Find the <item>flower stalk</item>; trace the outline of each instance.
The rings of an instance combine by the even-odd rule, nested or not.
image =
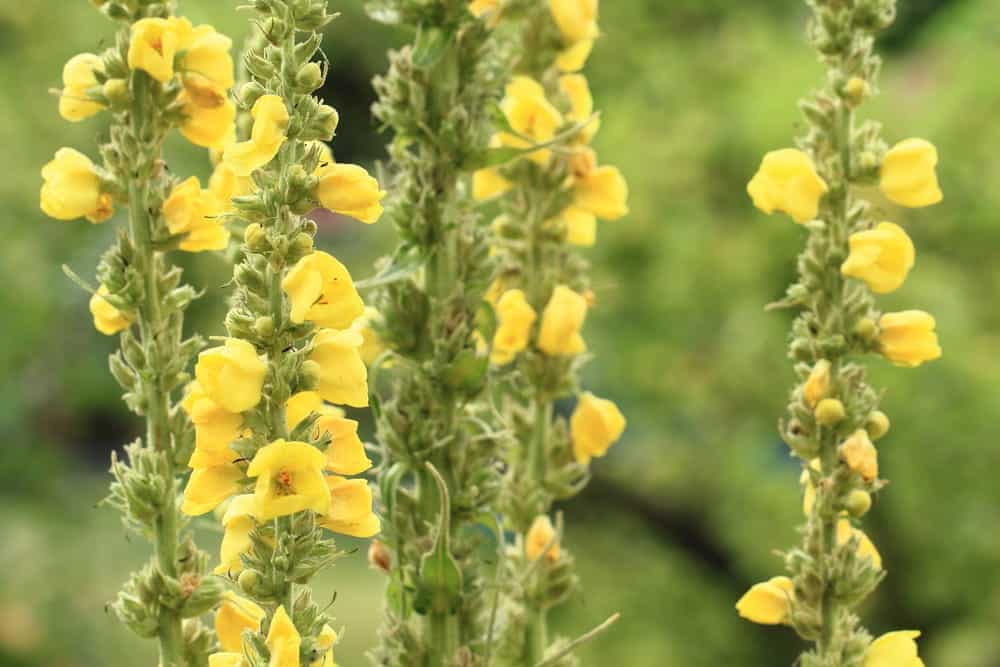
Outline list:
[[[874,207],[858,190],[878,185],[887,199],[901,206],[922,208],[942,199],[934,169],[937,151],[925,140],[909,139],[890,149],[881,138],[880,127],[872,121],[857,121],[857,109],[875,90],[880,61],[873,51],[875,34],[892,24],[896,0],[861,0],[851,3],[828,0],[807,0],[814,14],[808,34],[827,69],[826,86],[800,104],[810,129],[797,148],[769,152],[747,189],[756,206],[766,213],[782,211],[808,230],[808,243],[798,262],[799,279],[773,307],[798,309],[789,350],[799,378],[779,430],[795,455],[802,460],[803,509],[806,516],[802,545],[784,554],[788,574],[754,586],[736,605],[740,614],[754,623],[787,624],[815,647],[800,657],[802,667],[850,667],[919,662],[913,640],[919,633],[890,633],[873,642],[854,611],[884,577],[880,553],[857,525],[882,487],[874,442],[887,434],[888,418],[878,410],[880,394],[866,382],[866,369],[859,357],[878,353],[899,366],[914,367],[941,356],[931,316],[921,311],[882,314],[874,296],[900,288],[914,264],[914,245],[904,230],[894,223],[877,221]],[[881,662],[890,654],[903,662]]]

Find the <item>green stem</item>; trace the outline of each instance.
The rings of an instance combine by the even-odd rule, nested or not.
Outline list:
[[[544,484],[546,479],[548,454],[547,449],[547,440],[549,425],[552,419],[553,405],[542,395],[538,395],[535,402],[533,430],[528,453],[529,475],[535,486],[541,488]]]
[[[533,667],[543,661],[548,645],[547,611],[543,609],[529,609],[526,613],[527,619],[524,664],[529,667]]]

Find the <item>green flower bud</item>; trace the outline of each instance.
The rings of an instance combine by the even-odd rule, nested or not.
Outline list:
[[[866,342],[870,342],[874,341],[878,334],[878,330],[874,321],[869,318],[863,318],[857,322],[855,329],[855,333]]]
[[[321,373],[321,366],[316,362],[312,360],[305,360],[300,367],[300,381],[302,385],[302,390],[311,390],[318,386]]]
[[[118,78],[110,78],[102,85],[102,93],[107,99],[110,106],[114,109],[122,109],[131,103],[131,94],[127,83],[124,79]]]
[[[872,504],[871,496],[868,492],[861,490],[854,490],[849,494],[844,506],[850,514],[855,517],[860,517],[868,512]]]
[[[886,435],[890,429],[890,421],[888,417],[884,412],[878,411],[873,411],[869,416],[865,426],[870,438],[874,441],[880,439]]]
[[[253,326],[255,333],[262,338],[268,338],[274,334],[274,324],[273,319],[269,316],[261,316],[256,319]]]
[[[252,107],[257,100],[266,93],[266,92],[262,85],[255,81],[249,81],[242,86],[240,90],[239,97],[243,104],[248,108]]]
[[[824,426],[834,426],[845,418],[846,414],[845,408],[843,404],[840,400],[833,398],[827,398],[820,401],[815,410],[815,417],[818,423]]]
[[[339,123],[339,115],[335,108],[326,105],[322,105],[317,112],[316,117],[316,123],[322,130],[324,138],[328,140],[333,137]]]
[[[266,233],[260,224],[256,223],[252,223],[246,227],[244,234],[244,241],[248,248],[253,252],[263,252],[269,249],[269,245]]]
[[[313,252],[314,246],[314,240],[309,234],[303,233],[299,233],[294,238],[290,250],[298,256],[304,256]]]
[[[260,580],[260,573],[252,569],[244,569],[238,576],[237,584],[242,591],[248,595],[253,595]]]
[[[842,89],[842,95],[845,100],[850,106],[855,107],[859,105],[871,92],[870,86],[866,80],[860,77],[855,76],[850,78],[844,85]]]
[[[296,83],[302,93],[307,93],[312,92],[322,84],[323,80],[323,72],[321,66],[316,62],[309,62],[300,68],[296,75]]]

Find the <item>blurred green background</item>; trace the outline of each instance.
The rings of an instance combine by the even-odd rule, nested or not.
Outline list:
[[[822,72],[803,36],[806,11],[800,0],[608,0],[601,5],[603,31],[588,70],[604,120],[595,143],[603,162],[620,165],[632,184],[630,217],[601,227],[599,245],[591,252],[598,303],[587,328],[596,358],[585,373],[591,390],[619,401],[630,420],[625,440],[595,466],[596,483],[566,509],[569,547],[577,556],[586,590],[556,615],[559,631],[575,637],[618,609],[622,622],[580,653],[587,665],[790,665],[801,645],[788,629],[752,626],[737,617],[732,605],[750,583],[776,574],[782,565],[772,550],[796,544],[799,510],[798,470],[774,430],[793,376],[783,348],[790,316],[763,312],[791,280],[804,232],[784,217],[766,218],[753,210],[743,189],[764,151],[787,145],[802,128],[795,100],[821,82]],[[905,222],[918,247],[918,266],[903,289],[882,301],[887,309],[923,308],[937,315],[945,358],[914,371],[872,360],[875,385],[888,388],[884,406],[895,426],[881,449],[883,474],[893,481],[867,519],[868,531],[884,555],[889,578],[862,611],[872,631],[923,628],[922,652],[929,666],[974,667],[1000,666],[1000,448],[1000,308],[1000,223],[1000,25],[997,0],[901,0],[900,22],[884,39],[883,95],[865,110],[884,122],[887,141],[922,135],[939,146],[945,202],[927,211],[886,210],[886,217]],[[103,610],[127,571],[145,560],[146,546],[124,532],[112,510],[94,507],[105,491],[108,452],[138,433],[105,366],[115,342],[93,331],[85,295],[62,276],[61,263],[89,277],[117,222],[98,226],[49,220],[36,208],[40,166],[63,144],[94,155],[101,122],[62,123],[47,89],[59,85],[62,63],[75,53],[103,48],[113,28],[82,0],[3,1],[0,7],[0,139],[6,163],[0,183],[0,432],[5,436],[0,461],[0,664],[77,667],[155,664],[152,644],[137,640]],[[374,163],[385,140],[370,121],[371,77],[386,68],[385,49],[406,38],[367,21],[355,2],[342,2],[325,46],[335,69],[324,93],[343,115],[336,148],[339,160]],[[339,593],[333,611],[347,630],[337,658],[342,666],[362,665],[379,617],[381,577],[366,568],[362,543],[344,542],[361,549],[318,583],[319,598]],[[395,241],[389,225],[324,227],[321,245],[335,250],[360,278]],[[219,334],[227,269],[220,256],[185,257],[189,282],[209,288],[191,323],[206,334]],[[220,0],[182,0],[182,12],[238,38],[247,32],[245,17]],[[177,173],[207,175],[205,154],[178,141],[168,147],[171,166]],[[203,546],[213,550],[219,537],[208,520],[199,529]]]

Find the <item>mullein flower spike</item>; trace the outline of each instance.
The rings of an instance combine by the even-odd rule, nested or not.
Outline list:
[[[110,219],[115,203],[129,210],[128,230],[103,257],[98,270],[99,284],[89,303],[95,326],[104,335],[121,334],[121,351],[111,356],[110,365],[131,410],[146,419],[146,438],[125,447],[126,461],[112,456],[113,481],[107,502],[122,511],[124,523],[151,539],[156,556],[130,579],[110,609],[142,637],[157,637],[163,667],[182,667],[206,662],[212,639],[197,617],[215,605],[221,593],[218,581],[208,576],[207,559],[181,531],[177,487],[183,464],[190,458],[195,468],[195,492],[182,502],[193,514],[207,511],[225,499],[221,489],[234,485],[240,476],[224,446],[242,427],[241,407],[225,402],[251,390],[246,386],[216,402],[214,382],[197,383],[180,403],[176,394],[188,376],[190,360],[203,344],[199,338],[183,339],[183,314],[197,291],[180,283],[181,271],[169,262],[171,248],[194,252],[225,249],[230,236],[218,217],[226,206],[192,178],[182,182],[166,168],[162,149],[168,134],[175,129],[198,146],[215,146],[232,133],[236,109],[227,96],[234,79],[229,40],[207,25],[195,27],[186,19],[172,15],[172,3],[95,3],[122,25],[113,46],[100,53],[77,54],[65,64],[58,112],[67,121],[80,122],[107,111],[110,117],[109,140],[100,148],[101,165],[74,149],[62,148],[42,170],[41,209],[60,221],[84,218],[95,224]]]
[[[590,144],[600,128],[587,78],[575,72],[581,68],[599,34],[597,0],[552,0],[528,9],[507,10],[508,3],[473,3],[492,27],[509,21],[518,39],[515,72],[498,107],[502,115],[490,143],[493,152],[513,158],[481,169],[473,176],[473,194],[480,202],[495,201],[501,212],[492,225],[495,235],[493,254],[500,267],[489,294],[497,325],[488,346],[495,375],[503,429],[510,432],[502,500],[505,526],[525,546],[511,545],[500,582],[502,611],[497,629],[499,663],[506,665],[539,664],[553,651],[568,650],[565,639],[548,639],[547,611],[567,599],[576,588],[572,557],[560,544],[549,517],[554,500],[570,498],[584,487],[593,458],[604,456],[625,431],[626,419],[614,403],[579,389],[578,372],[588,348],[581,331],[595,298],[587,286],[586,263],[573,252],[573,246],[592,247],[598,240],[598,220],[615,221],[628,214],[628,185],[618,168],[601,164]],[[555,401],[574,394],[578,400],[570,419],[555,417]],[[551,542],[548,559],[538,560]]]
[[[815,642],[815,648],[800,657],[802,667],[916,667],[921,664],[913,639],[918,633],[891,633],[873,641],[853,611],[883,578],[881,554],[855,523],[871,509],[872,495],[883,487],[875,441],[887,434],[890,421],[878,408],[878,393],[865,382],[864,368],[852,358],[865,353],[879,353],[898,366],[914,367],[941,356],[933,317],[919,310],[881,314],[873,295],[900,290],[916,261],[913,241],[898,224],[873,219],[873,206],[856,194],[855,186],[879,185],[888,200],[906,207],[925,207],[942,200],[935,171],[937,152],[927,140],[908,139],[887,150],[874,123],[857,124],[856,109],[872,92],[880,60],[873,53],[874,33],[887,27],[895,14],[895,0],[867,0],[855,3],[807,0],[815,16],[809,33],[830,73],[828,86],[802,105],[811,129],[798,148],[769,152],[747,188],[755,206],[766,213],[783,212],[809,229],[809,243],[799,262],[799,281],[781,304],[802,310],[793,328],[791,356],[799,362],[800,384],[793,393],[782,435],[802,462],[803,510],[806,516],[803,545],[785,554],[789,577],[754,586],[736,605],[741,616],[758,623],[790,625],[803,639]]]

